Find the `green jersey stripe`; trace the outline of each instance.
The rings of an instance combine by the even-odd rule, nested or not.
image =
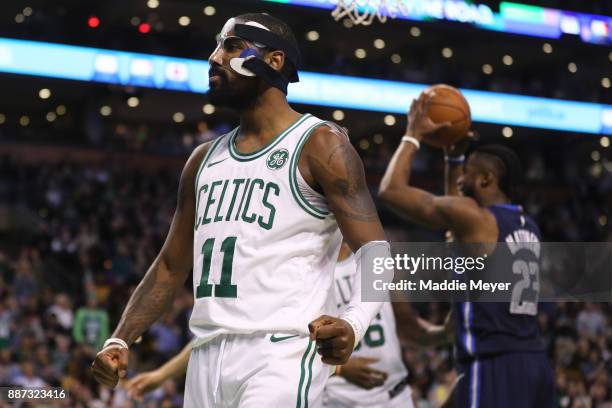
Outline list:
[[[197,214],[199,202],[199,198],[198,185],[200,176],[205,164],[206,164],[215,149],[219,144],[222,139],[227,136],[227,134],[217,138],[213,143],[201,162],[195,177],[195,186],[196,202],[195,211],[194,230],[198,224]]]
[[[297,397],[296,408],[302,408],[302,387],[304,384],[305,375],[306,367],[306,361],[314,343],[314,342],[309,340],[308,346],[302,357],[300,369],[301,369],[300,374],[300,379],[298,387],[298,393]]]
[[[331,213],[328,211],[324,211],[314,206],[308,202],[299,189],[297,182],[297,177],[296,173],[298,169],[299,158],[303,149],[303,148],[309,137],[316,128],[328,122],[318,122],[309,128],[300,139],[296,149],[291,160],[289,173],[291,193],[299,205],[309,214],[316,218],[323,219]]]
[[[304,394],[304,399],[305,403],[304,408],[308,408],[308,395],[311,382],[312,378],[312,367],[314,359],[316,352],[316,346],[315,349],[310,358],[308,369],[308,378]]]
[[[228,141],[229,146],[229,150],[231,157],[238,161],[248,161],[256,159],[264,155],[277,145],[292,131],[300,125],[312,115],[309,114],[303,114],[291,125],[281,133],[265,146],[254,152],[248,153],[242,153],[237,150],[235,146],[235,141],[239,128],[238,126]]]

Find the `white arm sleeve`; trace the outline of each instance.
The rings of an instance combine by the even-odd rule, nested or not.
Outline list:
[[[373,270],[368,270],[373,268],[371,260],[375,258],[386,258],[391,257],[390,246],[388,242],[384,241],[371,241],[364,245],[355,253],[355,257],[357,266],[357,271],[353,281],[351,297],[346,309],[340,318],[348,322],[353,329],[355,336],[355,347],[362,338],[371,322],[381,309],[384,303],[382,302],[362,302],[362,273],[374,274]]]

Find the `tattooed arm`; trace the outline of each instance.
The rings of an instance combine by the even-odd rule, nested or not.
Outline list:
[[[335,217],[344,238],[354,252],[369,241],[385,240],[385,235],[372,199],[367,187],[363,165],[360,158],[345,134],[338,129],[325,126],[321,126],[314,131],[305,146],[300,158],[299,169],[308,184],[325,195],[329,206]]]
[[[345,134],[335,127],[321,126],[314,131],[305,146],[300,158],[299,169],[306,182],[315,189],[323,193],[345,239],[354,252],[371,245],[376,246],[381,244],[372,241],[385,241],[385,236],[372,199],[367,188],[362,162]],[[323,357],[322,362],[329,364],[344,364],[348,359],[355,345],[369,325],[371,319],[380,309],[383,303],[361,303],[360,274],[357,274],[350,303],[340,318],[324,315],[310,323],[311,340],[317,340],[317,350]]]
[[[119,323],[111,337],[124,340],[129,347],[142,333],[170,307],[177,291],[184,283],[192,267],[193,232],[195,213],[195,178],[198,167],[209,147],[208,143],[197,148],[188,159],[181,176],[176,210],[165,242],[159,254],[130,298]],[[128,352],[125,348],[108,346],[97,355],[92,367],[94,376],[99,382],[111,386],[116,385],[119,377],[124,377],[127,366]]]

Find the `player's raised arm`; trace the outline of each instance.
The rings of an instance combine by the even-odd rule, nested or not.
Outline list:
[[[456,196],[438,196],[410,185],[410,177],[412,162],[421,142],[425,137],[434,133],[447,124],[434,124],[426,115],[427,96],[423,93],[420,98],[412,103],[408,116],[408,125],[406,133],[390,162],[380,185],[379,196],[382,201],[395,212],[429,228],[442,229],[448,229],[463,235],[469,234],[474,226],[484,218],[488,217],[484,210],[472,198]]]
[[[102,350],[97,355],[92,367],[94,378],[105,385],[115,386],[119,378],[123,378],[126,372],[128,357],[128,347],[156,320],[169,308],[175,296],[176,290],[183,285],[192,267],[193,228],[195,215],[195,178],[199,165],[210,145],[206,144],[199,147],[192,153],[185,166],[181,175],[176,210],[165,242],[160,252],[133,293],[111,338],[106,341]]]

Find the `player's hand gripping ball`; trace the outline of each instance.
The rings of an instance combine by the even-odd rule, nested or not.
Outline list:
[[[325,315],[324,315],[309,323],[310,339],[316,342],[317,352],[322,356],[322,360],[325,364],[334,365],[341,365],[347,362],[354,348],[355,340],[355,335],[351,326],[345,320]]]
[[[470,134],[471,118],[469,105],[459,90],[447,85],[439,84],[427,88],[411,106],[408,116],[408,125],[407,134],[417,138],[434,147],[448,147],[457,143]]]

